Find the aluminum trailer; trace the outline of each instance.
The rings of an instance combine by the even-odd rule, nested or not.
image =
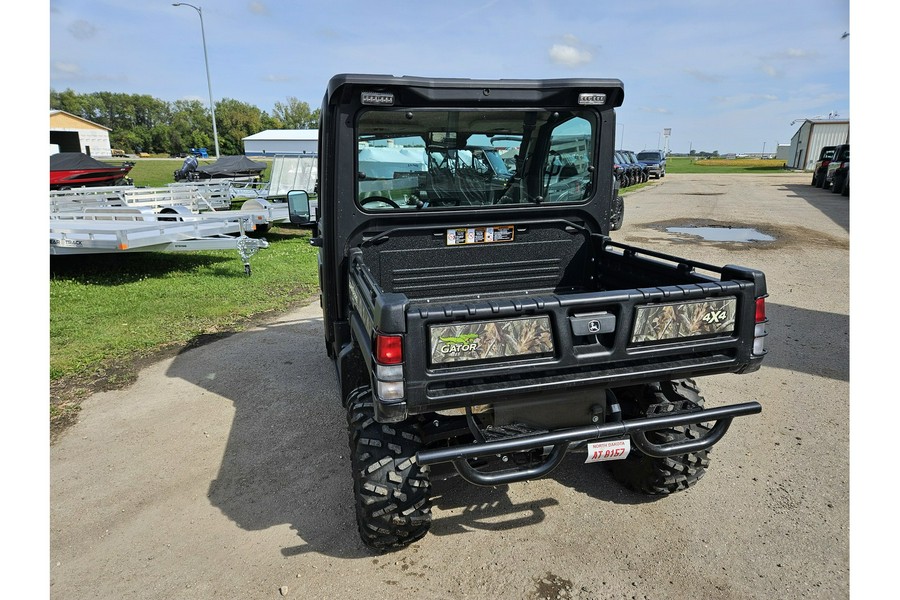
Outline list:
[[[251,215],[242,215],[230,210],[228,214],[208,213],[193,215],[154,214],[146,208],[126,207],[87,207],[79,213],[73,211],[50,214],[49,246],[51,255],[61,255],[140,252],[163,252],[232,249],[238,252],[247,275],[251,274],[249,259],[259,250],[269,247],[267,240],[248,237],[245,232],[253,227]]]
[[[233,214],[251,218],[252,226],[248,230],[266,231],[274,223],[287,222],[289,218],[286,204],[269,201],[265,198],[253,197],[246,199],[239,210],[229,210],[234,192],[229,182],[209,183],[176,183],[162,188],[140,188],[120,186],[112,186],[100,188],[81,188],[50,193],[50,214],[79,213],[89,209],[132,207],[160,214],[174,214],[183,216],[205,214]]]

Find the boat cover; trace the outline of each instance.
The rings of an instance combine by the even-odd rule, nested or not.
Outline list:
[[[101,162],[83,153],[77,152],[64,152],[50,155],[50,171],[94,170],[99,169],[108,170],[115,167],[107,163]]]
[[[267,167],[266,163],[254,161],[243,155],[236,156],[222,156],[215,162],[209,165],[198,167],[197,172],[203,174],[208,177],[237,177],[251,175],[258,175]]]

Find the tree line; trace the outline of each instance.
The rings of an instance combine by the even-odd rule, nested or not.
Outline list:
[[[146,95],[103,92],[80,94],[69,89],[59,92],[50,89],[50,109],[64,111],[109,128],[110,146],[127,152],[177,155],[194,148],[206,147],[212,152],[214,145],[211,114],[207,106],[199,100],[180,100],[168,102]],[[221,155],[243,155],[243,138],[267,129],[312,129],[318,127],[319,109],[311,110],[308,104],[290,96],[285,103],[276,102],[271,115],[251,104],[228,98],[215,102],[216,124]]]

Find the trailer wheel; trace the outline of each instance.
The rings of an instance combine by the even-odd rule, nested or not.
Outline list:
[[[416,464],[415,453],[423,447],[417,423],[380,423],[375,421],[370,387],[362,387],[351,392],[348,401],[347,413],[358,530],[362,541],[369,548],[380,551],[402,548],[423,537],[428,532],[431,522],[430,482],[428,468]]]
[[[666,458],[649,457],[633,447],[627,459],[607,463],[613,477],[631,490],[650,495],[665,495],[689,488],[695,484],[704,476],[709,465],[709,450],[705,450]],[[705,402],[694,381],[688,379],[662,382],[631,388],[616,390],[625,418],[644,416],[651,405],[690,402],[702,407]],[[647,432],[648,441],[659,444],[700,438],[711,429],[703,423]]]

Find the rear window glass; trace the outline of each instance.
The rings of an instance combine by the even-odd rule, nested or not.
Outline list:
[[[590,168],[598,132],[594,114],[586,111],[498,110],[387,110],[368,110],[360,116],[357,126],[358,156],[356,190],[358,204],[366,211],[406,211],[499,206],[513,204],[527,205],[544,202],[573,203],[586,201],[592,188],[593,172]]]

